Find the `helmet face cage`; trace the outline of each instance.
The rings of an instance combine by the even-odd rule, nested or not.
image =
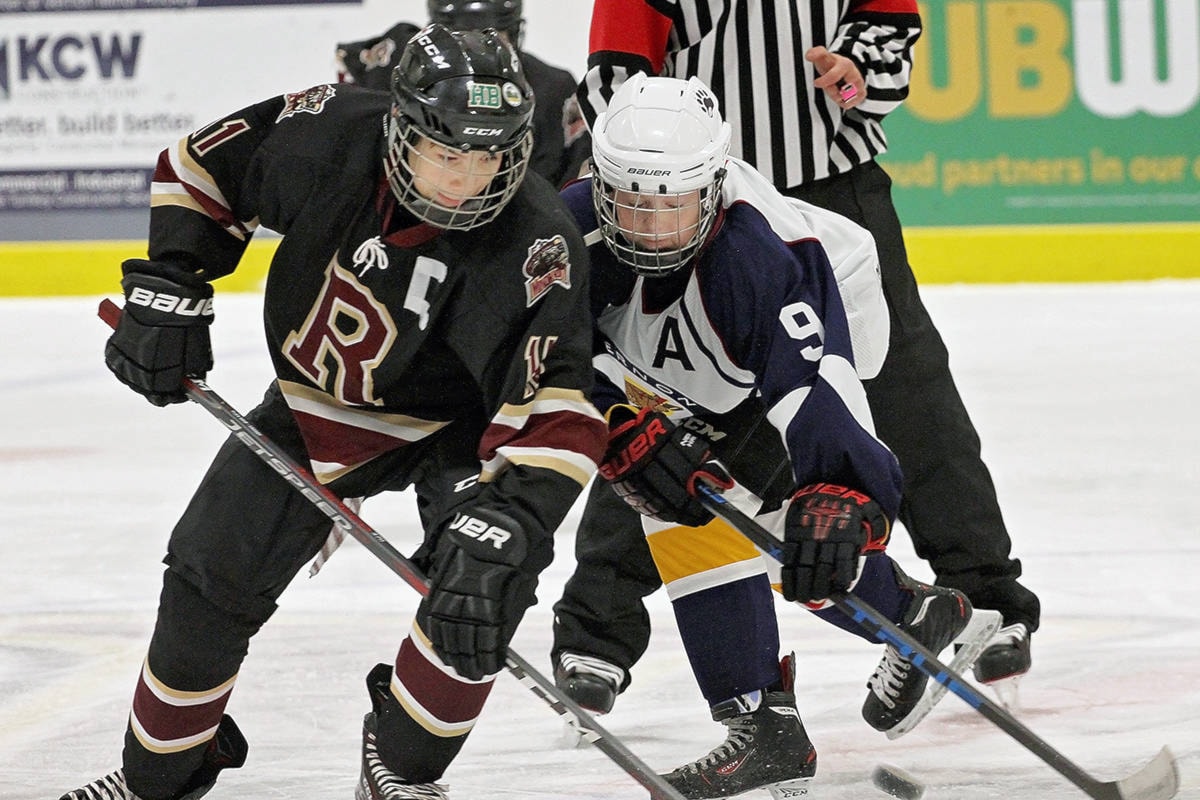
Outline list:
[[[515,51],[496,31],[454,31],[432,23],[409,40],[392,74],[392,108],[388,119],[384,167],[391,190],[403,207],[419,219],[442,228],[464,230],[491,222],[512,198],[524,177],[532,145],[533,96]]]
[[[592,196],[601,236],[618,261],[644,276],[664,275],[685,266],[704,245],[721,205],[721,191],[731,132],[717,110],[716,99],[700,80],[649,77],[638,73],[624,82],[615,92],[606,111],[599,115],[593,128],[593,161]]]
[[[456,198],[451,194],[436,194],[431,198],[421,191],[415,169],[423,165],[432,170],[441,169],[441,162],[437,156],[438,148],[451,149],[422,133],[417,127],[401,117],[392,121],[389,130],[385,172],[390,186],[400,204],[420,221],[448,230],[467,230],[493,221],[512,198],[524,177],[532,145],[532,133],[527,131],[520,140],[506,148],[483,151],[500,161],[499,168],[480,192],[465,198]],[[464,159],[468,163],[455,175],[469,184],[480,177],[482,160]],[[467,155],[480,150],[459,149],[460,153]],[[445,188],[434,183],[427,187],[432,190]]]
[[[681,192],[669,192],[664,185],[643,188],[636,183],[628,190],[606,182],[600,175],[594,175],[592,184],[593,202],[597,215],[603,240],[619,261],[640,275],[659,276],[675,271],[688,263],[704,243],[715,219],[720,199],[720,187],[725,174],[722,170],[707,187]]]

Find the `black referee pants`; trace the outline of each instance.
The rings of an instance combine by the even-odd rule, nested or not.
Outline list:
[[[1001,513],[992,478],[981,457],[980,440],[952,378],[947,349],[921,299],[906,253],[901,226],[891,198],[891,178],[873,161],[845,174],[785,190],[786,194],[839,213],[862,225],[874,235],[880,260],[883,288],[891,319],[889,351],[880,374],[865,384],[878,435],[897,455],[904,477],[904,494],[899,517],[912,538],[917,554],[930,564],[940,584],[961,589],[977,607],[1000,610],[1006,624],[1022,622],[1035,631],[1041,612],[1037,597],[1019,583],[1021,562],[1010,557],[1011,541]]]

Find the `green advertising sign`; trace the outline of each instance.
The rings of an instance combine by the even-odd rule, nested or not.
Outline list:
[[[1200,0],[931,0],[920,5],[925,31],[917,44],[909,99],[886,123],[891,151],[881,160],[895,181],[897,205],[906,225],[931,226],[1183,222],[1200,222]]]

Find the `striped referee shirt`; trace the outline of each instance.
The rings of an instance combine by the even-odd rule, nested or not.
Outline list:
[[[682,78],[699,77],[718,95],[723,115],[732,127],[732,153],[749,162],[779,187],[784,189],[845,172],[887,151],[882,119],[908,95],[912,46],[922,30],[915,0],[595,0],[590,35],[588,68],[577,94],[589,124],[603,111],[616,88],[633,72]],[[854,60],[865,80],[868,91],[864,103],[845,112],[814,85],[815,69],[803,54],[816,44]]]

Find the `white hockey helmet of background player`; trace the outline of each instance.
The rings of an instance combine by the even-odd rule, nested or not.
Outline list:
[[[718,211],[731,135],[730,125],[722,120],[716,98],[701,80],[653,77],[637,73],[621,84],[593,126],[593,200],[603,240],[619,261],[641,275],[665,275],[686,265],[704,243]],[[648,246],[628,222],[634,213],[670,214],[672,202],[699,203],[699,215],[670,246]]]

